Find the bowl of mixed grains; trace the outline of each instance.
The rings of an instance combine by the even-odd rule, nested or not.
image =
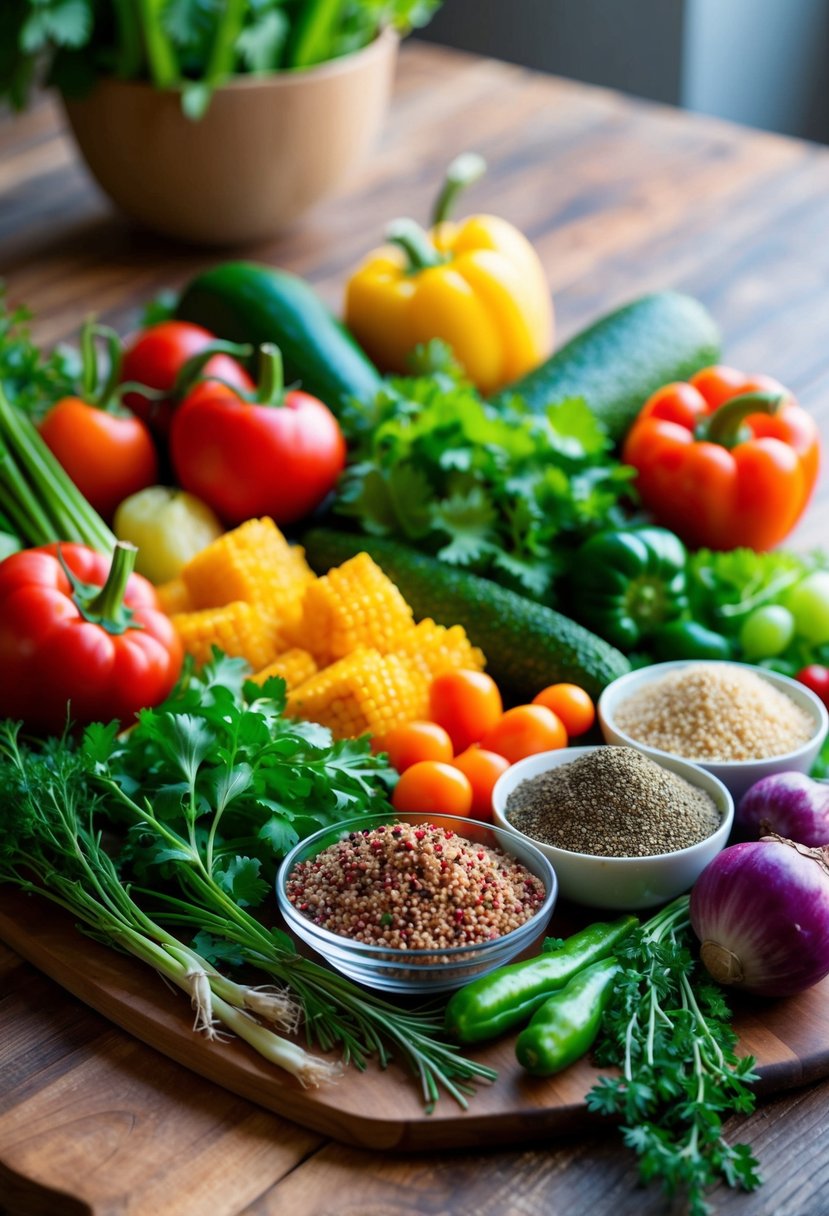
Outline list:
[[[276,884],[278,906],[289,929],[345,975],[368,986],[394,992],[427,993],[449,991],[510,960],[542,936],[555,904],[558,886],[554,869],[538,847],[500,828],[461,817],[394,813],[356,818],[321,830],[299,843],[282,862]]]
[[[736,662],[683,660],[652,665],[621,677],[605,688],[596,707],[602,732],[608,743],[633,746],[655,759],[675,757],[694,762],[723,782],[736,800],[756,781],[779,771],[810,771],[825,739],[829,723],[826,708],[815,694],[797,681],[770,670]]]
[[[723,783],[697,766],[673,757],[655,761],[636,748],[602,745],[561,749],[533,755],[511,766],[497,781],[493,791],[493,816],[496,823],[540,847],[557,872],[561,897],[593,907],[620,910],[638,910],[663,904],[690,888],[705,866],[727,843],[733,821],[734,803]]]

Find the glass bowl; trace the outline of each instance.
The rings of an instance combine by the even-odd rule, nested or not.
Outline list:
[[[324,828],[299,843],[284,859],[276,879],[277,904],[288,928],[335,968],[356,982],[390,992],[428,994],[452,990],[511,960],[540,938],[547,926],[557,898],[558,884],[554,868],[535,844],[501,828],[464,818],[442,815],[391,812],[386,815],[361,816]],[[499,849],[525,866],[544,886],[545,896],[540,907],[524,924],[484,943],[435,949],[406,949],[366,944],[323,928],[306,917],[288,900],[287,881],[297,864],[314,857],[324,849],[353,832],[397,823],[419,826],[430,824],[449,830],[468,841]]]
[[[636,857],[602,856],[571,851],[538,841],[533,841],[556,869],[561,897],[582,905],[616,911],[636,911],[664,904],[690,888],[705,867],[727,844],[734,818],[734,802],[723,783],[700,767],[676,758],[650,756],[655,762],[708,793],[714,801],[721,818],[720,825],[712,835],[697,843],[674,852]],[[493,815],[496,822],[524,840],[531,840],[508,820],[506,813],[508,796],[524,781],[584,756],[607,744],[559,749],[530,756],[507,769],[496,782],[493,791]]]

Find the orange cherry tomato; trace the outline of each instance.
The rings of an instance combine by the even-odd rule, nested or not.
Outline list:
[[[448,672],[435,678],[430,688],[430,714],[433,720],[443,726],[451,738],[455,753],[459,753],[482,738],[485,733],[494,727],[501,716],[503,709],[501,694],[494,680],[484,672],[462,669]]]
[[[467,776],[458,769],[443,762],[426,760],[415,763],[402,774],[392,795],[392,804],[399,812],[420,812],[462,816],[468,816],[472,807],[473,793],[472,786]]]
[[[571,683],[558,683],[546,687],[534,697],[532,703],[545,706],[554,712],[562,722],[569,738],[586,733],[595,722],[595,709],[593,701],[587,692],[579,686]]]
[[[388,752],[390,764],[401,774],[414,764],[425,760],[451,762],[454,754],[452,742],[446,730],[437,723],[429,721],[413,721],[394,728],[379,741],[377,750]]]
[[[471,814],[474,819],[486,822],[492,822],[492,790],[497,780],[510,766],[509,760],[496,752],[486,750],[475,744],[454,758],[452,764],[467,776],[472,788],[472,799]]]
[[[486,750],[492,750],[505,757],[511,764],[530,755],[567,746],[568,740],[566,729],[558,715],[545,706],[536,704],[517,706],[505,712],[498,723],[481,739],[481,746]]]

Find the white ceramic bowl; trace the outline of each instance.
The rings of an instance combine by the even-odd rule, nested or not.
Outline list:
[[[814,732],[809,741],[796,750],[763,759],[743,761],[713,761],[694,759],[694,763],[722,781],[736,802],[755,781],[778,772],[791,771],[809,772],[826,738],[829,721],[826,708],[814,693],[796,680],[763,668],[745,664],[705,660],[706,665],[724,663],[751,671],[787,695],[814,720]],[[596,708],[603,736],[608,743],[635,747],[660,763],[671,758],[688,759],[650,746],[629,736],[616,725],[615,715],[620,704],[634,693],[670,672],[698,664],[701,660],[677,660],[653,665],[631,672],[612,682],[601,694]]]
[[[734,817],[734,803],[726,787],[717,779],[697,766],[675,758],[660,758],[657,763],[710,794],[721,813],[721,826],[705,841],[675,852],[644,857],[604,857],[564,850],[531,838],[512,825],[506,816],[507,799],[514,789],[524,781],[596,750],[596,746],[567,748],[536,754],[514,764],[500,776],[493,790],[493,815],[495,823],[526,841],[532,841],[551,863],[558,877],[560,896],[588,906],[622,911],[644,909],[666,903],[691,887],[704,868],[727,843]]]
[[[475,820],[442,815],[391,812],[387,815],[362,816],[324,828],[299,843],[284,859],[276,879],[277,903],[288,927],[333,966],[351,979],[373,988],[399,993],[433,994],[452,990],[511,960],[538,941],[544,932],[556,902],[558,887],[555,873],[539,846],[528,838]],[[299,862],[308,860],[350,832],[398,822],[419,825],[430,823],[443,827],[468,840],[504,851],[521,863],[544,883],[545,901],[525,923],[501,936],[481,943],[436,950],[406,950],[366,944],[318,926],[299,911],[288,898],[286,887],[290,874]]]

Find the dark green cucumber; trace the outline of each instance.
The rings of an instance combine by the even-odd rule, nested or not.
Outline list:
[[[643,297],[607,315],[571,339],[540,366],[500,392],[493,400],[506,402],[514,393],[521,395],[533,411],[540,412],[550,404],[567,398],[582,397],[616,443],[621,440],[649,396],[666,383],[686,379],[702,368],[717,362],[720,356],[720,337],[713,319],[698,301],[680,293],[664,292]]]
[[[482,577],[458,569],[396,542],[320,528],[307,532],[302,538],[308,562],[320,574],[365,550],[399,588],[418,620],[428,617],[445,626],[461,624],[472,642],[482,649],[487,659],[487,669],[509,699],[525,702],[550,683],[575,682],[595,697],[613,680],[631,669],[626,656],[574,621],[545,606],[529,600]]]
[[[277,269],[246,262],[230,262],[202,272],[186,286],[178,302],[175,316],[204,326],[222,339],[259,346],[263,342],[275,343],[282,352],[286,385],[298,382],[304,390],[325,402],[336,414],[350,400],[370,401],[382,386],[381,375],[343,326],[338,322],[309,284],[296,276]]]

